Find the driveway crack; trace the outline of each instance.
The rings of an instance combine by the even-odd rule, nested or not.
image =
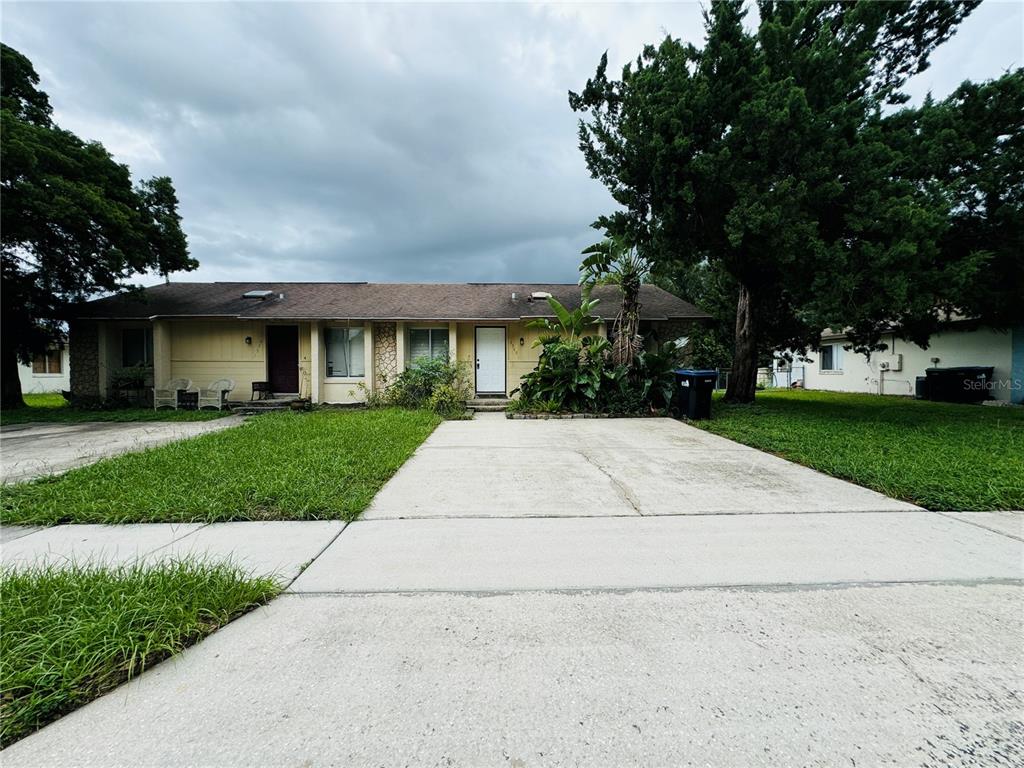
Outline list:
[[[637,515],[643,516],[639,503],[627,486],[615,477],[600,463],[593,457],[584,450],[577,450],[578,453],[588,462],[608,478],[615,488],[617,492],[624,501],[630,505]]]

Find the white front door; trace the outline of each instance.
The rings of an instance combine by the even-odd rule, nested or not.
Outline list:
[[[505,375],[506,370],[505,349],[506,328],[502,327],[477,327],[475,343],[476,355],[476,392],[481,393],[506,393]]]

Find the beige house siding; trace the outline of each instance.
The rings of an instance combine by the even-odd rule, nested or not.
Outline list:
[[[235,388],[228,397],[233,400],[248,400],[251,395],[252,382],[266,380],[265,323],[253,321],[191,321],[168,321],[170,333],[170,378],[187,378],[193,381],[194,386],[204,387],[218,378],[229,378],[235,380]],[[245,342],[246,337],[251,338],[251,345]]]
[[[471,386],[475,388],[475,332],[477,327],[504,327],[506,331],[506,394],[520,387],[521,378],[537,366],[540,330],[528,327],[527,321],[440,321],[279,322],[298,326],[299,340],[298,366],[300,395],[319,403],[352,404],[365,401],[363,386],[369,389],[381,389],[409,364],[409,331],[414,328],[435,328],[447,330],[452,358],[463,364]],[[75,322],[71,334],[79,339],[77,354],[72,342],[72,389],[80,394],[95,391],[105,397],[111,372],[121,367],[121,333],[125,328],[153,328],[154,378],[160,386],[172,378],[189,378],[195,387],[204,387],[218,378],[232,378],[236,383],[228,399],[239,401],[250,399],[253,381],[267,380],[266,335],[267,321],[189,319],[185,320]],[[365,331],[364,364],[366,375],[357,377],[326,377],[325,329],[361,325]],[[602,322],[592,332],[606,337],[606,326]]]

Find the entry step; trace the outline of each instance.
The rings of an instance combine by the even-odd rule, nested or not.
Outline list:
[[[505,410],[511,401],[509,398],[501,397],[478,397],[468,401],[467,406],[470,410],[477,412],[501,412]]]

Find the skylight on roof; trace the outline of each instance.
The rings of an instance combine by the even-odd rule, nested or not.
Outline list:
[[[242,297],[246,299],[265,299],[273,295],[274,292],[270,290],[251,290],[243,293]]]

